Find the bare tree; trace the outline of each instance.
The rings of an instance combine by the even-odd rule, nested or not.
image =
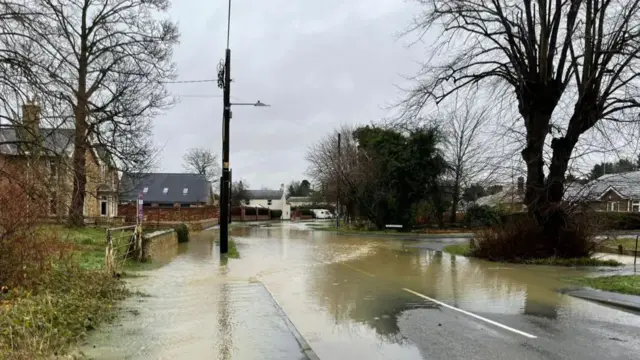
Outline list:
[[[434,43],[434,57],[427,62],[420,77],[420,85],[413,90],[404,104],[408,113],[418,113],[431,100],[439,102],[460,90],[474,86],[506,90],[513,94],[524,126],[525,143],[521,153],[527,168],[525,203],[530,211],[549,231],[549,238],[555,238],[563,222],[563,214],[552,211],[563,198],[565,174],[573,152],[581,136],[605,120],[622,124],[636,121],[639,106],[637,83],[640,47],[639,16],[640,0],[572,0],[525,0],[518,2],[503,0],[417,0],[425,10],[418,18],[414,29],[422,34],[440,32]],[[544,157],[546,149],[550,149],[550,160],[546,163]],[[446,50],[446,58],[436,58]]]
[[[75,132],[73,162],[74,181],[69,221],[70,225],[83,226],[83,208],[86,192],[86,153],[92,146],[99,146],[109,153],[120,168],[128,170],[147,166],[154,149],[149,147],[150,125],[151,118],[173,103],[166,88],[166,82],[174,78],[175,67],[171,59],[173,46],[178,42],[178,33],[175,23],[162,18],[162,14],[168,10],[169,0],[29,0],[30,7],[41,14],[42,21],[36,26],[23,26],[18,30],[28,33],[32,41],[30,49],[37,49],[38,53],[31,56],[38,72],[49,80],[52,96],[62,104],[62,108],[70,117]]]
[[[450,212],[450,222],[455,223],[459,203],[462,197],[464,188],[474,182],[481,181],[480,177],[488,177],[492,170],[489,164],[488,147],[489,143],[486,138],[482,138],[482,131],[488,120],[489,111],[487,106],[476,105],[471,98],[466,98],[460,101],[456,98],[455,102],[445,109],[444,114],[437,117],[436,121],[443,134],[444,154],[447,160],[452,187],[451,191],[452,201]]]
[[[207,180],[213,183],[220,175],[220,169],[216,154],[204,148],[192,148],[187,151],[183,157],[183,168],[187,171],[194,172],[206,176]]]

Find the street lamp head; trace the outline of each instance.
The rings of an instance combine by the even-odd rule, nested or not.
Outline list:
[[[262,103],[259,99],[255,104],[254,106],[259,107],[270,107],[270,105]]]

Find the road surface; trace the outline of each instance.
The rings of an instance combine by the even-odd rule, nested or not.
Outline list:
[[[147,298],[132,298],[124,304],[129,313],[119,322],[91,335],[83,351],[95,358],[170,359],[305,359],[294,333],[298,331],[320,359],[623,359],[640,358],[640,316],[557,293],[564,277],[584,274],[586,270],[503,265],[453,256],[428,249],[441,247],[452,239],[422,241],[341,236],[326,231],[313,231],[302,222],[233,229],[241,258],[221,263],[214,240],[216,231],[202,233],[166,258],[167,265],[130,280],[132,286],[151,295]]]

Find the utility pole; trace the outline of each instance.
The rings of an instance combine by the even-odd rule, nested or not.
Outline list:
[[[228,254],[230,207],[230,185],[229,148],[230,132],[229,130],[230,120],[232,116],[231,109],[230,95],[231,71],[230,63],[231,59],[230,40],[230,28],[231,0],[228,1],[228,11],[227,46],[225,53],[225,59],[223,68],[219,69],[218,78],[218,85],[223,88],[223,118],[222,141],[223,145],[222,154],[222,172],[220,192],[220,254]]]
[[[340,228],[340,187],[341,165],[341,134],[342,133],[338,132],[337,150],[338,156],[338,176],[336,186],[337,193],[336,196],[336,228]]]

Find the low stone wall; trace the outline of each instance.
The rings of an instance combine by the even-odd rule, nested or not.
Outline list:
[[[178,246],[178,242],[177,233],[172,229],[168,230],[163,230],[159,231],[149,234],[145,234],[143,238],[143,258],[146,259],[152,258],[155,254],[159,254],[165,252],[170,248]]]

